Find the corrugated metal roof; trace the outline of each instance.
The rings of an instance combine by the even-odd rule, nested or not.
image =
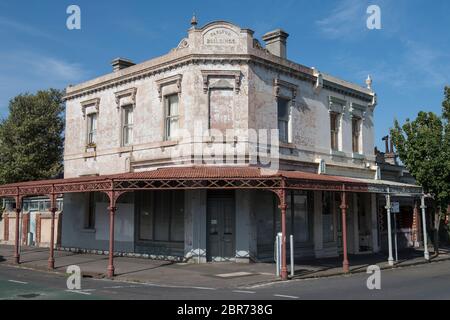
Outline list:
[[[272,174],[266,172],[262,172],[263,169],[256,167],[218,166],[194,166],[192,167],[171,167],[139,172],[117,174],[98,176],[87,176],[74,178],[47,180],[22,182],[0,186],[0,188],[28,187],[39,186],[60,185],[95,182],[102,182],[112,180],[167,180],[186,179],[190,180],[201,179],[276,179],[281,178],[312,181],[327,183],[338,183],[371,186],[391,186],[399,188],[404,188],[417,189],[421,187],[396,182],[350,178],[340,176],[324,175],[309,172],[297,171],[276,171]]]
[[[358,181],[353,179],[335,176],[321,175],[313,173],[296,171],[277,171],[272,174],[263,174],[260,168],[256,167],[206,166],[195,166],[193,167],[178,167],[160,168],[155,170],[127,173],[96,176],[86,176],[73,178],[46,180],[22,182],[4,185],[0,187],[5,188],[56,184],[54,185],[99,181],[99,182],[114,179],[121,180],[128,179],[132,180],[145,179],[212,179],[223,178],[228,179],[251,178],[275,178],[283,177],[293,179],[301,179],[322,181],[345,182],[349,183]]]

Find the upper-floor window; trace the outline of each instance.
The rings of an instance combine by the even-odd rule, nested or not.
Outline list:
[[[353,153],[361,153],[360,143],[361,137],[361,119],[356,117],[353,117],[352,120],[352,147]]]
[[[278,98],[277,104],[278,112],[278,126],[280,142],[287,143],[289,142],[289,100],[287,99],[282,98]]]
[[[335,112],[330,112],[330,124],[331,144],[331,149],[336,151],[339,150],[339,114]]]
[[[122,108],[122,145],[125,146],[132,144],[133,140],[133,106],[131,105],[127,105]]]
[[[179,127],[179,101],[178,94],[174,94],[165,97],[165,139],[168,140],[175,137],[177,131]]]
[[[97,123],[97,113],[91,113],[87,115],[87,144],[94,144],[96,143]]]

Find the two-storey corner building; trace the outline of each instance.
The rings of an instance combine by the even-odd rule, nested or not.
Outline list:
[[[125,59],[115,59],[110,74],[67,88],[66,101],[65,180],[46,182],[52,188],[48,193],[64,193],[61,246],[65,248],[110,252],[109,274],[113,274],[112,253],[192,261],[273,261],[275,236],[279,232],[294,237],[295,256],[308,258],[337,256],[344,252],[344,268],[347,253],[377,252],[380,247],[376,194],[389,192],[421,194],[420,188],[400,183],[386,183],[380,180],[374,154],[374,112],[376,97],[369,77],[365,88],[291,61],[287,57],[287,32],[276,30],[263,35],[264,45],[254,38],[253,31],[222,21],[210,23],[200,28],[194,19],[187,36],[166,55],[137,64]]]

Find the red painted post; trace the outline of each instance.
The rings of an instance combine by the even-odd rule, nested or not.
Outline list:
[[[16,206],[16,210],[15,231],[15,246],[14,259],[16,264],[20,264],[20,255],[19,251],[20,239],[19,228],[20,230],[20,214],[21,210],[22,200],[18,191],[17,195],[18,194],[15,198]]]
[[[15,230],[15,248],[14,259],[16,264],[19,264],[20,262],[20,255],[19,251],[20,239],[19,228],[20,230],[20,214],[21,210],[20,206],[21,205],[16,202],[16,211]]]
[[[107,274],[109,278],[113,278],[115,269],[114,266],[114,260],[113,262],[114,256],[114,218],[116,210],[116,207],[112,205],[114,204],[112,199],[110,202],[111,206],[107,209],[109,209],[110,219],[110,229],[109,250],[109,261],[107,270]]]
[[[282,242],[281,263],[281,276],[282,280],[287,280],[288,278],[287,264],[286,257],[287,259],[286,248],[286,211],[287,207],[286,200],[286,192],[284,188],[281,192],[280,203],[279,207],[281,210],[281,220]]]
[[[51,213],[51,223],[50,244],[50,250],[48,262],[48,267],[51,271],[55,268],[54,249],[54,241],[55,221],[55,212],[57,211],[56,204],[56,199],[55,195],[51,195],[51,209],[50,207]]]
[[[346,221],[347,207],[348,209],[346,198],[346,194],[345,190],[342,194],[341,203],[340,207],[342,212],[342,231],[343,251],[343,271],[346,273],[350,272],[349,271],[349,265],[347,249],[347,230]]]

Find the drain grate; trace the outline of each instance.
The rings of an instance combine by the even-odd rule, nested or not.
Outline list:
[[[23,298],[30,299],[35,298],[41,295],[37,293],[31,293],[29,294],[25,294],[17,295],[18,297]]]

